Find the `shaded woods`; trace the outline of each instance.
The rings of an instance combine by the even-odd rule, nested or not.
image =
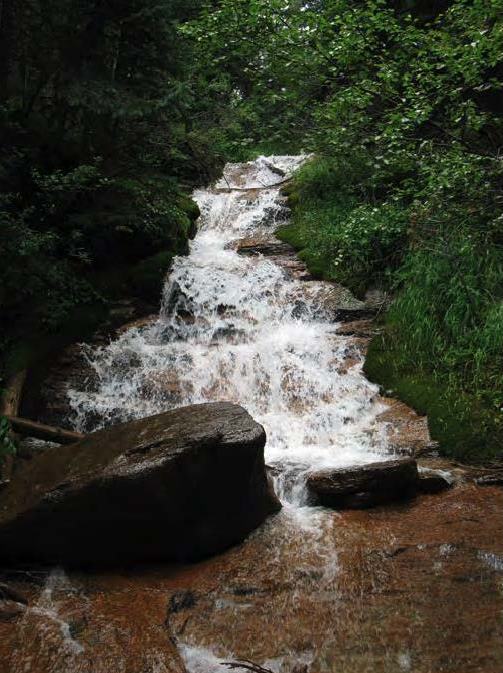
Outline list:
[[[198,209],[187,195],[193,184],[206,181],[216,166],[202,133],[198,134],[192,121],[197,84],[189,88],[191,49],[177,31],[177,22],[194,15],[198,2],[170,1],[151,3],[141,0],[114,2],[67,0],[4,0],[0,5],[0,304],[2,367],[4,375],[33,361],[45,336],[67,330],[70,337],[79,338],[86,327],[104,319],[109,301],[134,296],[157,302],[163,277],[173,255],[185,252]]]

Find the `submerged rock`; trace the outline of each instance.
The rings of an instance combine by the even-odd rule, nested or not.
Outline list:
[[[233,246],[240,255],[251,256],[263,255],[266,256],[275,256],[292,257],[295,253],[294,249],[287,243],[281,241],[273,236],[265,236],[256,236],[239,239],[231,245]]]
[[[438,493],[452,487],[453,483],[452,481],[438,471],[422,469],[419,475],[418,486],[418,490],[423,493],[430,494]]]
[[[12,601],[24,605],[28,605],[28,600],[23,594],[7,584],[0,581],[0,601]]]
[[[315,307],[317,314],[321,317],[325,317],[338,322],[351,322],[373,317],[375,314],[375,310],[369,307],[363,302],[355,297],[351,291],[338,283],[326,281],[310,281],[305,283],[303,290],[305,299]]]
[[[308,488],[318,497],[321,504],[331,507],[344,508],[362,508],[390,502],[408,497],[415,493],[418,481],[418,474],[416,461],[410,458],[405,458],[339,469],[327,469],[311,473],[307,481]]]
[[[0,622],[9,622],[14,621],[24,614],[27,606],[16,602],[0,600]]]
[[[503,486],[503,472],[495,472],[495,473],[483,475],[475,479],[475,483],[480,486]]]
[[[195,560],[220,551],[240,541],[270,514],[279,510],[280,505],[267,479],[263,454],[266,433],[243,408],[229,403],[215,403],[189,406],[94,433],[79,443],[47,453],[25,465],[0,496],[0,558],[7,560],[78,564],[122,564],[135,561],[158,560]]]

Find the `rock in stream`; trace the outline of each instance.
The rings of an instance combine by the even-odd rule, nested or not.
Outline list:
[[[281,506],[266,477],[263,452],[266,432],[242,407],[227,402],[189,406],[93,433],[79,443],[48,452],[24,466],[0,496],[0,556],[3,560],[77,564],[113,564],[160,559],[176,561],[194,560],[220,551],[241,540]]]
[[[325,506],[343,508],[358,508],[387,503],[405,498],[415,493],[418,485],[418,473],[416,461],[410,457],[344,468],[319,470],[310,474],[307,483],[310,490],[318,497],[320,502]]]

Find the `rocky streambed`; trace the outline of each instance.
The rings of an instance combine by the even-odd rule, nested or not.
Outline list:
[[[75,671],[89,673],[155,671],[212,673],[226,670],[219,662],[241,658],[251,659],[275,671],[292,671],[302,663],[311,671],[385,672],[390,671],[474,671],[499,672],[503,655],[501,631],[503,553],[502,490],[495,487],[481,488],[466,482],[440,495],[423,495],[412,502],[368,510],[311,513],[306,519],[287,507],[239,546],[203,562],[181,566],[153,565],[103,572],[3,570],[4,578],[26,598],[29,606],[2,612],[0,620],[0,670],[14,673],[30,670],[42,673]]]
[[[302,157],[275,157],[227,167],[224,181],[195,195],[203,215],[189,257],[176,260],[166,285],[160,315],[122,329],[110,342],[71,349],[46,377],[39,418],[86,432],[183,406],[224,401],[241,404],[266,431],[265,463],[283,506],[279,513],[266,486],[264,466],[248,470],[262,484],[261,513],[233,538],[205,550],[219,555],[189,564],[166,562],[132,567],[123,549],[114,569],[86,571],[56,567],[22,568],[16,562],[4,563],[1,580],[7,588],[0,605],[0,671],[44,673],[219,673],[227,669],[221,662],[245,658],[277,673],[380,672],[499,672],[503,665],[503,492],[500,486],[476,484],[482,472],[451,464],[435,455],[425,420],[396,400],[387,398],[361,374],[365,350],[376,328],[371,317],[384,299],[375,292],[362,302],[337,285],[313,280],[292,249],[274,238],[274,230],[289,216],[278,185],[302,162]],[[224,474],[209,463],[185,481],[181,493],[198,504],[197,520],[211,522],[212,499],[238,511],[243,480],[226,501]],[[395,501],[376,505],[373,473],[388,462],[415,455],[423,487],[398,490]],[[155,507],[156,489],[145,488],[141,502],[153,508],[156,540],[162,536],[162,518]],[[130,503],[121,511],[120,502],[114,515],[123,539],[133,514]],[[386,493],[404,478],[415,481],[415,469],[399,467],[386,483]],[[317,472],[319,488],[332,487],[330,507],[320,506],[320,492],[306,486]],[[134,436],[128,460],[148,459],[147,443]],[[80,523],[72,541],[87,548],[94,543]],[[355,482],[354,466],[366,466],[367,480]],[[205,448],[225,444],[220,429]],[[204,526],[207,541],[214,541],[217,529]],[[334,493],[335,474],[346,490]],[[91,516],[97,521],[107,512],[101,506]],[[177,512],[182,518],[187,506],[180,498]],[[148,527],[153,522],[139,519],[131,526]],[[187,417],[187,436],[198,426]],[[172,529],[158,545],[167,549]],[[153,459],[160,458],[164,448],[155,445]],[[219,518],[233,516],[220,507]]]

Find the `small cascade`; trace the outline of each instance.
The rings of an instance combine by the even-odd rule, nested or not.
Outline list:
[[[96,374],[92,387],[68,390],[75,428],[85,431],[189,404],[223,400],[241,403],[267,430],[266,460],[274,477],[278,494],[283,500],[300,505],[306,502],[304,486],[306,472],[316,468],[368,462],[384,456],[386,447],[384,431],[373,423],[383,407],[374,401],[377,390],[361,374],[361,360],[345,369],[349,337],[336,334],[332,317],[319,300],[327,284],[297,279],[274,260],[261,255],[247,256],[238,254],[239,241],[251,237],[273,237],[275,229],[289,216],[278,183],[290,176],[306,157],[277,156],[225,167],[224,177],[213,187],[193,193],[201,211],[199,229],[188,256],[176,259],[164,289],[161,310],[157,321],[147,326],[130,329],[109,345],[88,351],[89,361]]]
[[[14,650],[10,665],[10,673],[23,673],[28,670],[35,670],[36,665],[43,671],[48,664],[55,673],[66,670],[80,673],[81,656],[85,649],[72,632],[71,618],[76,615],[67,609],[74,597],[76,590],[62,569],[56,568],[50,572],[38,598],[25,612],[19,626],[19,638],[23,645],[23,650]],[[28,668],[27,659],[29,663],[34,668]]]

